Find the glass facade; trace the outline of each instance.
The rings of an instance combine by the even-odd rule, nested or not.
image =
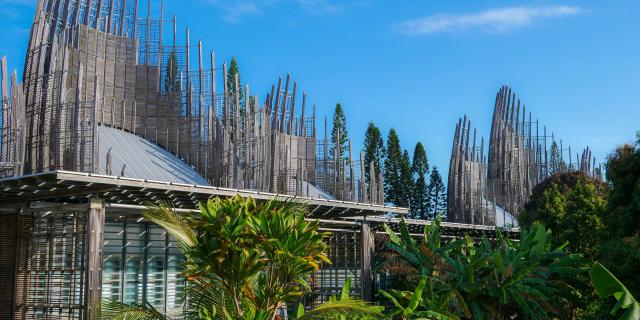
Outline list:
[[[23,215],[19,219],[19,238],[17,243],[16,280],[16,303],[14,313],[14,319],[79,319],[84,317],[84,305],[86,260],[84,255],[86,243],[86,217],[85,212],[68,211],[55,212],[51,211],[42,211]]]
[[[105,226],[102,295],[103,300],[111,299],[127,303],[142,303],[146,301],[160,311],[168,315],[179,316],[184,309],[180,299],[186,283],[180,274],[180,266],[181,254],[176,241],[170,237],[165,230],[138,217],[133,218],[120,215],[107,215]]]
[[[183,296],[186,284],[181,272],[182,255],[177,242],[161,227],[142,219],[138,210],[125,212],[106,210],[103,238],[93,237],[92,221],[100,222],[100,215],[92,215],[92,210],[82,210],[83,205],[70,205],[81,209],[37,210],[16,216],[14,223],[18,226],[14,239],[16,250],[15,262],[8,267],[15,265],[15,303],[13,309],[14,319],[83,319],[92,312],[92,288],[97,288],[96,280],[101,279],[100,289],[101,297],[93,296],[105,302],[114,300],[129,304],[150,304],[159,311],[173,318],[181,318],[184,313]],[[326,239],[328,247],[327,254],[332,263],[323,265],[321,270],[316,271],[310,280],[312,291],[303,298],[305,306],[312,307],[339,293],[347,277],[352,279],[352,295],[359,295],[363,287],[361,252],[361,235],[359,230],[332,230],[331,235]],[[103,241],[101,278],[94,278],[91,265],[99,253],[90,256],[92,241]]]
[[[129,303],[142,303],[146,301],[160,311],[168,315],[179,317],[184,310],[181,299],[186,281],[180,275],[181,253],[176,241],[161,227],[143,220],[139,217],[130,217],[108,213],[105,224],[102,296],[103,301],[110,299]],[[323,264],[322,269],[315,272],[310,282],[313,291],[304,297],[304,304],[309,307],[317,305],[338,294],[347,278],[352,278],[352,295],[360,296],[362,278],[361,273],[360,233],[355,231],[334,232],[327,240],[328,248],[327,254],[333,264]]]
[[[328,300],[330,296],[335,296],[339,295],[345,282],[349,277],[352,281],[351,290],[351,295],[356,296],[360,296],[362,284],[361,267],[361,255],[360,246],[361,236],[359,232],[351,231],[333,231],[331,235],[325,240],[328,245],[327,256],[332,263],[330,264],[322,264],[321,269],[314,272],[311,280],[312,292],[304,297],[305,307],[316,306]]]

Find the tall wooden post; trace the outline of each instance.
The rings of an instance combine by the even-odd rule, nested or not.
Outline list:
[[[373,295],[374,283],[374,274],[372,268],[372,263],[375,249],[374,244],[374,234],[370,227],[369,222],[364,220],[361,227],[361,238],[360,242],[361,248],[361,273],[362,275],[361,298],[366,301],[370,301]]]
[[[294,127],[295,107],[296,96],[297,90],[297,83],[294,79],[292,97],[290,113],[288,126],[287,130],[287,134],[292,135],[296,135],[293,131]]]
[[[103,250],[104,240],[105,211],[104,206],[104,202],[99,199],[93,198],[89,200],[87,215],[86,255],[85,284],[85,301],[84,305],[87,318],[91,320],[100,318],[100,309],[102,277]]]
[[[215,52],[211,50],[211,99],[212,103],[210,112],[213,114],[213,119],[216,119],[217,115],[216,94],[216,82],[215,61]]]
[[[309,136],[306,134],[305,125],[305,117],[306,101],[307,95],[306,97],[306,92],[303,92],[302,109],[301,111],[299,135],[305,137]]]
[[[124,0],[122,2],[122,3],[120,15],[121,20],[120,22],[119,35],[122,36],[124,35],[126,19],[126,6],[127,8],[126,2],[128,1]],[[79,5],[76,5],[76,11],[79,7]]]
[[[288,74],[286,80],[284,95],[282,100],[282,104],[281,109],[282,111],[280,119],[279,130],[281,132],[286,133],[286,129],[285,125],[287,109],[287,103],[289,90],[290,78],[290,74]]]

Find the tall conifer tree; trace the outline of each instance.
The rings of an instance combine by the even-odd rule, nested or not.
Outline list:
[[[431,203],[430,207],[431,211],[431,217],[434,217],[439,214],[446,215],[447,211],[446,196],[447,198],[446,189],[442,181],[442,178],[436,166],[434,166],[430,176],[429,190]]]
[[[232,58],[228,68],[227,75],[227,89],[230,94],[236,91],[236,89],[239,90],[239,96],[241,101],[242,101],[244,93],[242,89],[243,88],[239,71],[239,68],[237,60],[234,56]],[[238,88],[236,88],[235,79],[236,74],[238,77]]]
[[[400,181],[401,179],[400,196],[401,200],[399,204],[400,206],[410,208],[412,200],[413,192],[415,188],[415,184],[412,172],[411,160],[408,151],[404,149],[402,156],[400,166]]]
[[[549,171],[549,175],[552,175],[560,172],[564,172],[566,169],[566,165],[562,160],[561,154],[561,150],[559,149],[558,145],[554,140],[551,145],[550,152],[550,161],[548,171]]]
[[[345,115],[341,104],[337,102],[335,109],[332,122],[331,140],[332,144],[330,149],[332,156],[335,152],[335,148],[339,145],[338,155],[335,155],[334,159],[347,159],[346,154],[348,146],[348,133]]]
[[[167,92],[176,92],[180,90],[179,68],[177,60],[177,55],[175,50],[172,50],[169,55],[165,69],[164,90]]]
[[[378,177],[382,169],[382,162],[385,156],[385,150],[383,138],[380,130],[373,122],[369,122],[365,135],[364,142],[364,165],[365,169],[364,172],[365,180],[368,184],[371,180],[369,167],[372,162],[374,166],[374,174],[376,179]]]
[[[399,139],[395,130],[396,129],[391,128],[388,135],[387,140],[386,157],[384,163],[385,193],[385,199],[390,202],[396,205],[401,205],[402,201],[402,188],[400,175],[400,171],[402,159],[402,151],[400,145]]]
[[[429,218],[429,196],[427,188],[426,177],[429,167],[426,153],[422,143],[418,142],[415,147],[414,151],[412,169],[415,179],[415,186],[413,192],[413,200],[411,203],[411,217],[418,219],[425,219]]]

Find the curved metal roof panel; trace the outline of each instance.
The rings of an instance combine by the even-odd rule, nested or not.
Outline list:
[[[159,146],[139,136],[118,129],[102,126],[98,126],[99,144],[99,164],[98,173],[107,175],[181,183],[201,185],[209,184],[195,169],[171,153],[163,149]]]

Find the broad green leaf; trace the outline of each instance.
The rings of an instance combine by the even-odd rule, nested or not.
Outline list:
[[[607,269],[596,261],[589,273],[592,284],[596,292],[600,297],[605,298],[613,296],[618,301],[611,312],[612,315],[615,315],[619,309],[629,309],[618,319],[623,320],[635,320],[640,319],[640,304],[635,299],[627,288]]]

